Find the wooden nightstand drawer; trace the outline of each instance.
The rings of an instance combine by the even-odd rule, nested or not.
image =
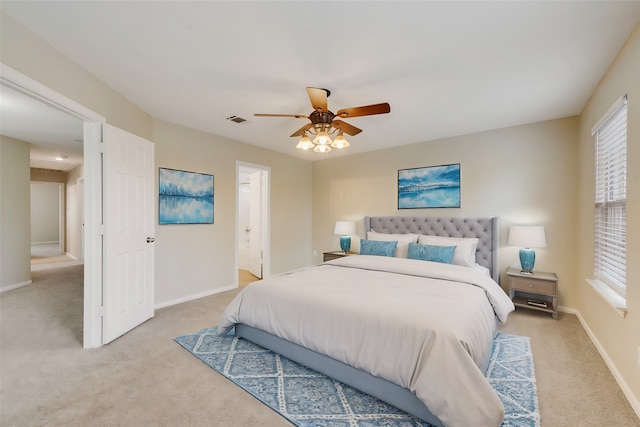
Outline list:
[[[550,295],[555,295],[555,283],[547,281],[538,280],[532,279],[525,279],[517,277],[511,277],[510,289],[539,294]]]
[[[323,255],[323,262],[324,262],[347,256],[356,255],[358,254],[355,252],[350,252],[346,253],[342,251],[333,251],[331,252],[324,252]]]
[[[557,288],[558,278],[555,273],[535,272],[531,274],[523,274],[520,270],[509,267],[506,272],[509,279],[509,294],[515,306],[544,312],[551,313],[554,319],[557,319]]]

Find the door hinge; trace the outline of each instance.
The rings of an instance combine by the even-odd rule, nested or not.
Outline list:
[[[105,307],[103,306],[99,306],[98,313],[100,317],[104,317],[105,315]]]
[[[99,151],[100,153],[104,153],[104,142],[100,142],[99,145]]]
[[[100,235],[104,235],[105,233],[105,228],[104,224],[101,224],[100,226],[99,224],[98,231]]]

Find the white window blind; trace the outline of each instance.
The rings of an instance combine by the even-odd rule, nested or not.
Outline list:
[[[600,280],[624,297],[626,293],[626,187],[627,165],[627,109],[626,96],[624,96],[610,109],[594,128],[595,142],[595,211],[594,252],[594,269],[595,279]]]

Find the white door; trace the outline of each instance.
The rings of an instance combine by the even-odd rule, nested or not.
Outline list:
[[[250,179],[250,205],[249,221],[250,225],[249,242],[249,271],[258,278],[262,278],[263,274],[262,268],[263,264],[263,255],[262,232],[263,192],[263,186],[262,171],[251,172]]]
[[[103,129],[104,155],[104,256],[103,301],[103,343],[106,344],[154,316],[154,240],[153,236],[155,215],[154,194],[154,146],[151,142],[109,125],[104,124]]]

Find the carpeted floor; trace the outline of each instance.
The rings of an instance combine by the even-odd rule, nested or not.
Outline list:
[[[82,350],[82,266],[33,273],[33,284],[0,294],[0,425],[5,426],[247,426],[273,427],[291,425],[286,420],[243,390],[201,363],[193,363],[193,356],[174,343],[174,337],[216,325],[223,310],[238,291],[231,291],[158,310],[155,317],[102,349]],[[512,314],[502,331],[530,337],[536,375],[542,426],[640,426],[640,422],[616,382],[575,316],[561,313],[557,322],[546,314],[523,310]]]
[[[40,271],[55,268],[59,268],[77,265],[82,265],[84,261],[77,260],[66,254],[60,252],[58,244],[31,244],[31,271]]]

